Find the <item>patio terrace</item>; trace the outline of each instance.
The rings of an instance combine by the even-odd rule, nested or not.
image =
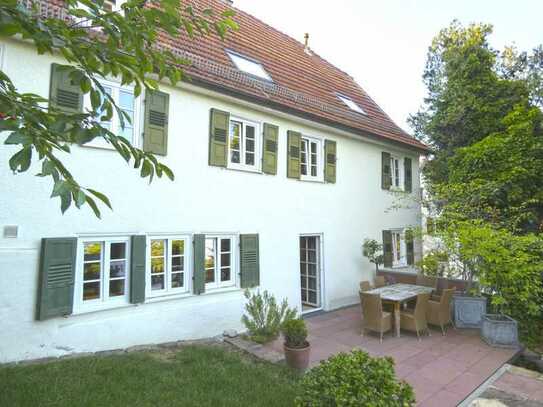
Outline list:
[[[431,329],[431,337],[423,336],[419,343],[415,334],[403,331],[400,338],[395,337],[392,332],[387,333],[380,344],[378,335],[368,332],[361,338],[361,306],[353,306],[339,310],[306,318],[311,346],[311,367],[333,354],[358,348],[366,351],[373,356],[391,356],[395,361],[395,369],[398,377],[405,380],[412,385],[416,393],[417,405],[441,407],[456,406],[485,381],[498,369],[515,355],[517,350],[493,348],[482,341],[477,330],[454,329],[450,326],[445,337],[436,329]],[[282,339],[265,346],[282,353]]]

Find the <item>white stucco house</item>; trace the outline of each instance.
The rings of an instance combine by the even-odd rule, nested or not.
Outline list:
[[[63,158],[79,182],[106,193],[115,208],[98,219],[88,210],[71,209],[62,215],[57,201],[50,198],[50,181],[33,176],[39,169],[15,176],[9,169],[8,160],[16,149],[0,143],[0,363],[83,352],[89,352],[218,335],[228,328],[241,329],[245,286],[268,290],[302,311],[330,310],[359,302],[358,281],[373,279],[374,268],[362,255],[361,245],[364,238],[384,240],[388,267],[408,270],[420,252],[419,243],[406,239],[405,230],[421,225],[419,205],[390,210],[395,197],[391,189],[407,195],[419,193],[419,158],[427,148],[398,127],[353,79],[305,46],[241,10],[236,10],[240,29],[223,41],[213,35],[193,41],[182,38],[172,50],[193,62],[187,71],[192,80],[174,87],[164,84],[159,92],[135,98],[131,86],[121,86],[115,78],[104,79],[104,84],[122,107],[134,116],[133,125],[121,131],[133,144],[153,152],[176,173],[175,181],[159,180],[149,185],[106,144],[97,142],[75,147]],[[87,102],[55,69],[63,61],[60,56],[40,56],[30,44],[14,39],[0,39],[1,68],[21,91],[37,93],[60,105],[84,109]],[[61,12],[63,0],[43,0],[47,11]],[[193,1],[220,10],[230,6],[224,1]],[[119,132],[115,117],[109,126]]]

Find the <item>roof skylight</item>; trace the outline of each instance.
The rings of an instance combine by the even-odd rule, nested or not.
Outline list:
[[[258,62],[231,51],[226,51],[228,55],[238,69],[246,73],[268,81],[272,81],[272,79],[261,64]]]
[[[362,114],[366,114],[366,112],[356,103],[352,100],[346,96],[337,93],[337,97],[347,106],[352,110]]]

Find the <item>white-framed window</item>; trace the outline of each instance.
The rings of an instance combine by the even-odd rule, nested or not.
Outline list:
[[[129,237],[109,237],[105,238],[89,238],[79,239],[74,296],[74,304],[77,311],[89,311],[97,309],[107,308],[128,303],[129,287],[130,252]]]
[[[148,296],[154,296],[189,292],[189,256],[190,240],[188,236],[153,236],[149,237],[147,246],[149,249],[147,255],[148,262],[147,269],[147,278]]]
[[[392,263],[393,267],[402,267],[407,264],[406,257],[406,249],[405,234],[405,230],[401,229],[399,230],[395,230],[391,231],[392,243],[392,247],[393,261]]]
[[[323,142],[321,139],[303,135],[301,140],[300,161],[300,171],[302,180],[322,181],[323,177],[323,165],[322,161],[323,153]]]
[[[404,181],[403,177],[404,177],[403,171],[402,160],[397,156],[391,155],[390,161],[391,187],[392,189],[396,189],[401,190],[404,188]]]
[[[358,105],[358,104],[348,97],[344,95],[340,94],[336,94],[339,99],[347,106],[352,110],[358,113],[365,114],[367,113]]]
[[[225,51],[236,67],[238,69],[252,76],[272,82],[272,78],[266,71],[260,62],[232,51],[230,50]]]
[[[228,164],[229,168],[240,169],[254,171],[260,171],[261,163],[261,147],[262,137],[259,123],[235,117],[231,117],[229,125],[228,156]]]
[[[230,287],[236,285],[236,265],[235,248],[236,239],[232,236],[212,236],[206,235],[205,244],[205,286],[206,290],[211,289]]]
[[[141,99],[134,96],[134,90],[132,86],[126,86],[116,82],[107,80],[100,81],[106,93],[110,95],[118,106],[130,116],[130,122],[124,118],[124,129],[119,117],[115,111],[110,121],[106,122],[102,121],[99,123],[102,127],[106,128],[118,136],[125,137],[133,146],[138,146],[138,136],[140,132]],[[87,146],[113,149],[113,147],[101,138],[97,138],[84,145]],[[91,109],[90,95],[86,94],[84,104],[86,109]]]

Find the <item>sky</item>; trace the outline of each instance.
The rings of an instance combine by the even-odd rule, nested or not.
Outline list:
[[[515,45],[521,50],[530,50],[543,42],[543,0],[371,0],[334,0],[330,1],[314,0],[234,0],[234,6],[255,16],[279,30],[302,42],[306,31],[310,36],[310,47],[315,52],[352,76],[398,125],[408,131],[407,117],[418,110],[423,101],[425,90],[422,79],[427,50],[434,36],[454,19],[466,24],[477,22],[491,23],[495,30],[489,40],[494,48],[501,49],[506,45]]]

